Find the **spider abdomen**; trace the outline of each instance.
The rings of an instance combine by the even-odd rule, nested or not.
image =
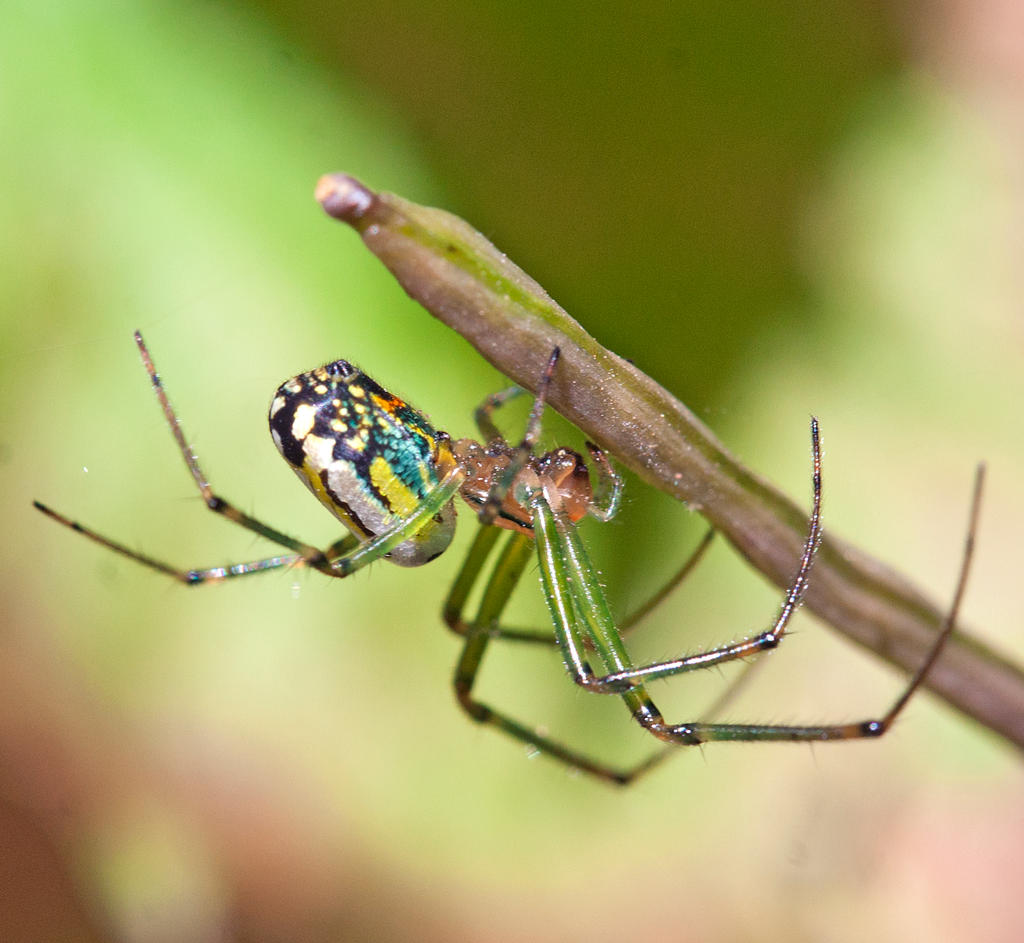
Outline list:
[[[424,416],[343,359],[291,378],[279,387],[271,403],[269,419],[271,433],[280,452],[306,486],[353,533],[362,538],[372,538],[416,509],[455,464],[446,435],[433,429]],[[449,546],[455,527],[455,508],[450,501],[428,526],[395,548],[387,558],[400,565],[415,566],[432,560]]]

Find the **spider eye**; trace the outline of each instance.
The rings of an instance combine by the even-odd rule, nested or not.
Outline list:
[[[348,379],[358,372],[356,368],[350,363],[343,359],[339,359],[326,365],[324,369],[332,377],[337,377],[343,379]]]

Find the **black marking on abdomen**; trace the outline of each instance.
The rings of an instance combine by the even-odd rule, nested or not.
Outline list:
[[[287,461],[295,468],[302,468],[304,458],[303,443],[292,434],[295,418],[296,401],[289,397],[284,404],[270,419],[271,430],[275,433],[280,443],[280,451]]]
[[[342,499],[330,486],[328,480],[329,475],[327,469],[322,469],[319,474],[320,480],[325,491],[330,497],[332,502],[341,510],[351,523],[349,525],[353,530],[357,530],[362,536],[369,537],[376,536],[360,519],[348,503]]]

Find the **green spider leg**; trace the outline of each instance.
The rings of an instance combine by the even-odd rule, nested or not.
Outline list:
[[[501,534],[498,528],[489,527],[481,529],[445,602],[442,615],[445,623],[456,635],[465,636],[475,630],[475,621],[467,621],[464,614],[469,595],[494,545]],[[624,636],[637,628],[693,571],[703,559],[716,535],[715,528],[708,528],[696,547],[670,579],[649,598],[618,622],[619,633]],[[531,629],[499,625],[489,629],[491,637],[516,642],[536,643],[552,647],[558,643],[552,629]],[[584,640],[589,649],[593,647],[589,640]]]
[[[505,475],[496,491],[513,479],[517,500],[530,508],[545,597],[566,668],[575,682],[588,691],[619,695],[640,725],[670,746],[631,769],[623,770],[593,760],[547,737],[472,697],[472,690],[487,645],[492,637],[525,638],[516,631],[499,628],[500,616],[529,557],[528,537],[516,534],[507,543],[486,586],[476,618],[467,626],[460,613],[498,537],[495,528],[483,527],[445,605],[446,622],[469,633],[453,679],[459,703],[474,720],[493,725],[539,751],[583,771],[619,784],[628,783],[660,762],[675,745],[695,745],[714,740],[809,742],[879,737],[887,731],[932,668],[953,628],[969,571],[984,471],[979,467],[962,564],[952,606],[927,657],[890,709],[882,717],[853,723],[800,725],[730,724],[707,722],[668,724],[644,688],[645,682],[746,658],[778,646],[807,589],[810,570],[821,536],[821,451],[817,420],[812,419],[813,503],[809,527],[798,569],[772,626],[755,637],[710,651],[634,668],[609,610],[597,576],[571,521],[537,475],[524,474],[525,459],[513,476]],[[483,430],[491,431],[490,412],[515,393],[507,391],[485,402]],[[538,400],[542,400],[557,356],[555,351],[538,389]],[[596,651],[606,674],[595,673],[586,650]],[[665,595],[660,593],[637,612],[640,617]],[[539,423],[541,410],[535,401],[530,424]],[[523,442],[536,440],[537,431],[530,429]],[[490,496],[488,505],[499,504],[504,495]]]
[[[525,641],[553,646],[557,644],[554,631],[512,629],[501,626],[501,617],[512,593],[535,552],[530,538],[522,534],[505,534],[506,541],[488,578],[475,617],[468,621],[464,614],[472,591],[483,575],[488,560],[503,533],[495,526],[481,526],[444,604],[443,616],[446,624],[465,639],[453,678],[456,700],[473,720],[492,725],[535,750],[577,769],[619,785],[628,784],[676,751],[674,746],[667,747],[628,769],[617,768],[564,745],[474,697],[473,690],[488,647],[493,640]],[[695,568],[709,547],[715,531],[710,529],[678,572],[650,599],[623,621],[620,632],[639,623]],[[709,711],[713,714],[735,695],[739,682],[735,682]]]
[[[343,578],[384,556],[412,535],[418,533],[456,494],[462,479],[462,472],[454,467],[414,511],[368,540],[362,541],[350,534],[323,550],[298,540],[241,511],[228,501],[214,492],[199,464],[198,459],[169,400],[153,361],[140,333],[135,331],[135,341],[172,435],[207,508],[234,523],[290,550],[293,554],[272,556],[248,562],[198,569],[182,569],[136,551],[65,516],[38,501],[33,502],[35,507],[50,518],[102,546],[189,586],[205,584],[291,566],[309,566],[331,577]]]
[[[880,717],[852,723],[801,725],[730,724],[697,722],[669,725],[642,687],[645,682],[743,658],[776,647],[784,635],[787,624],[806,591],[810,569],[820,536],[821,461],[817,422],[812,419],[812,441],[814,457],[814,504],[801,562],[773,626],[756,636],[715,650],[634,668],[614,624],[595,574],[572,524],[548,499],[543,488],[525,488],[534,523],[543,585],[565,663],[573,680],[586,690],[620,695],[639,724],[662,741],[689,746],[718,740],[811,742],[879,737],[885,733],[922,683],[952,631],[969,570],[983,479],[983,468],[978,468],[964,555],[952,606],[926,659],[888,711]],[[600,677],[594,672],[585,653],[584,634],[592,640],[607,673]]]
[[[486,582],[476,616],[468,627],[464,644],[454,672],[453,683],[457,701],[470,718],[479,723],[491,725],[537,752],[559,761],[570,767],[618,785],[626,785],[664,759],[674,748],[659,751],[632,768],[620,769],[592,758],[545,735],[474,697],[473,689],[489,644],[493,639],[511,637],[499,627],[501,615],[526,566],[534,559],[535,551],[530,536],[518,533],[509,535]],[[500,534],[497,527],[485,526],[480,528],[468,557],[457,578],[445,608],[446,612],[461,610]]]

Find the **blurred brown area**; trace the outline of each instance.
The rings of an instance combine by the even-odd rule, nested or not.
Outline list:
[[[20,808],[5,805],[0,810],[0,921],[6,938],[13,940],[60,940],[89,942],[102,940],[106,937],[94,927],[89,915],[84,912],[84,903],[67,870],[68,862],[46,833],[36,827],[35,821]]]

